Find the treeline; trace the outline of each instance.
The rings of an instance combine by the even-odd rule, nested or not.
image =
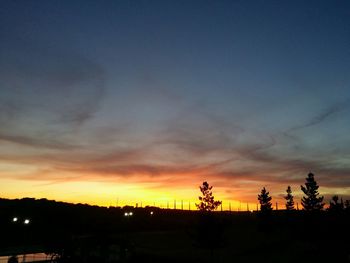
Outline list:
[[[300,185],[301,189],[304,194],[301,200],[302,210],[307,211],[320,211],[324,210],[325,205],[324,201],[324,197],[320,195],[318,191],[319,187],[314,177],[314,173],[309,173],[306,179],[305,185]],[[208,212],[216,210],[221,204],[222,206],[222,201],[214,200],[214,197],[212,191],[213,186],[211,186],[205,181],[199,188],[202,194],[199,198],[199,204],[196,204],[197,209],[204,212]],[[264,186],[258,195],[258,199],[260,206],[260,212],[267,214],[273,210],[272,199],[268,190]],[[337,195],[334,195],[331,200],[329,206],[326,210],[332,212],[350,211],[350,200],[345,200],[345,203],[342,198]],[[285,209],[288,211],[299,210],[298,203],[296,208],[293,194],[292,189],[290,185],[288,185],[286,191],[286,195],[284,196],[285,202]]]
[[[305,185],[300,185],[301,189],[304,194],[301,200],[302,209],[306,211],[320,211],[324,210],[325,203],[324,202],[324,197],[320,195],[318,191],[319,187],[314,177],[314,173],[309,173],[306,179]],[[342,198],[337,195],[334,195],[331,200],[329,206],[326,210],[333,212],[339,212],[347,210],[350,211],[350,200],[345,200],[345,203]],[[258,200],[260,204],[260,211],[264,213],[269,213],[272,209],[272,198],[264,186],[258,196]],[[286,210],[294,210],[296,209],[293,195],[291,186],[288,186],[286,190],[286,194],[283,198],[286,200],[285,205]]]

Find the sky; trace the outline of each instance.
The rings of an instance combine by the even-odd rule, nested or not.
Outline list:
[[[163,206],[175,200],[194,203],[200,194],[198,186],[205,180],[213,186],[214,195],[227,209],[228,203],[237,208],[239,203],[255,205],[261,188],[266,187],[275,201],[282,205],[286,187],[290,185],[298,203],[302,195],[300,188],[309,172],[313,172],[326,202],[334,194],[350,199],[350,1],[207,1],[203,0],[167,1],[5,1],[0,2],[0,197],[7,198],[35,197],[102,205],[143,204]]]

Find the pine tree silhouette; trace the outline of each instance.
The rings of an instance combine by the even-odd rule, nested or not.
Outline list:
[[[196,243],[201,247],[206,248],[211,250],[211,253],[213,253],[213,249],[219,247],[222,242],[223,226],[220,221],[218,217],[213,213],[209,213],[217,208],[221,205],[222,201],[215,201],[211,190],[213,187],[206,182],[202,182],[204,183],[200,186],[199,186],[202,196],[199,196],[200,203],[195,206],[203,213],[199,213],[198,222],[195,233]]]
[[[217,209],[221,204],[223,202],[219,201],[215,201],[211,191],[212,187],[206,182],[203,182],[202,186],[199,186],[202,196],[199,196],[200,203],[195,206],[201,211],[213,211]]]
[[[286,203],[285,205],[287,210],[295,210],[294,203],[294,198],[292,194],[292,191],[290,186],[288,186],[286,190],[287,194],[284,198],[286,199]]]
[[[268,213],[272,211],[272,202],[271,204],[272,197],[269,196],[269,192],[263,187],[261,191],[261,194],[258,195],[258,199],[260,204],[260,211],[263,213]]]
[[[324,197],[323,196],[319,196],[318,190],[319,186],[318,187],[317,183],[314,178],[314,174],[313,173],[309,173],[307,178],[306,179],[305,187],[301,185],[301,189],[304,193],[306,196],[303,197],[301,201],[304,210],[309,211],[319,211],[323,209],[324,205],[323,201]]]

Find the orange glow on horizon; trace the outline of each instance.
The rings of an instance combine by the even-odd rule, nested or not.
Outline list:
[[[187,183],[187,187],[180,185],[171,185],[168,187],[160,187],[153,183],[127,183],[89,182],[61,182],[53,184],[38,182],[19,180],[8,180],[2,180],[2,186],[6,189],[2,197],[11,199],[29,197],[38,199],[42,198],[73,203],[84,203],[108,207],[111,206],[123,206],[128,205],[136,207],[154,206],[162,208],[179,209],[190,210],[197,210],[195,204],[199,202],[197,197],[201,195],[198,187],[200,183],[191,185]],[[213,192],[215,199],[223,202],[221,207],[217,210],[230,211],[245,211],[256,210],[257,205],[257,201],[253,200],[239,200],[239,197],[231,198],[225,193],[228,189],[221,187],[216,187],[213,184]],[[24,189],[19,192],[18,189]]]
[[[223,202],[217,210],[232,211],[243,211],[256,210],[258,205],[257,196],[260,192],[262,186],[266,186],[272,197],[272,205],[275,210],[277,201],[279,209],[284,209],[284,198],[286,186],[279,183],[272,183],[268,186],[263,182],[240,179],[232,180],[218,176],[208,176],[209,172],[202,174],[203,170],[196,173],[184,172],[176,174],[153,176],[144,174],[127,176],[103,176],[89,172],[81,173],[71,171],[67,172],[49,171],[47,175],[40,177],[34,168],[23,165],[2,165],[0,172],[1,197],[13,199],[29,197],[38,199],[42,198],[73,203],[83,203],[108,207],[113,206],[123,206],[127,205],[140,207],[153,206],[164,208],[174,208],[175,204],[177,209],[196,210],[195,204],[199,203],[198,196],[200,196],[199,186],[205,179],[212,187],[214,198]],[[299,209],[301,209],[300,199],[302,194],[298,185],[292,185],[295,207],[299,202]],[[320,191],[321,195],[334,193],[334,189],[321,186]],[[338,195],[346,194],[350,189],[343,189]],[[304,183],[301,179],[300,184]]]

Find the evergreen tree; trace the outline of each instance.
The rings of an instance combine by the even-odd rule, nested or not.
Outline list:
[[[318,190],[319,186],[318,187],[317,183],[314,178],[314,174],[310,173],[309,173],[307,178],[306,179],[305,187],[301,185],[301,190],[303,191],[306,196],[303,197],[301,201],[304,210],[309,211],[319,211],[323,209],[324,205],[323,201],[324,197],[323,196],[319,196]]]
[[[269,192],[263,187],[261,191],[261,194],[258,195],[258,199],[260,204],[260,211],[263,213],[270,213],[268,212],[272,211],[272,201],[271,203],[272,197],[269,196]]]
[[[292,194],[292,191],[290,186],[288,186],[286,190],[287,194],[284,198],[286,199],[286,203],[285,205],[287,210],[295,210],[294,205],[294,198]]]
[[[202,196],[199,196],[200,203],[195,205],[197,206],[197,208],[201,211],[213,211],[217,209],[221,204],[223,202],[219,201],[215,201],[211,191],[212,187],[206,182],[202,182],[204,183],[200,186],[199,187],[202,194]]]

